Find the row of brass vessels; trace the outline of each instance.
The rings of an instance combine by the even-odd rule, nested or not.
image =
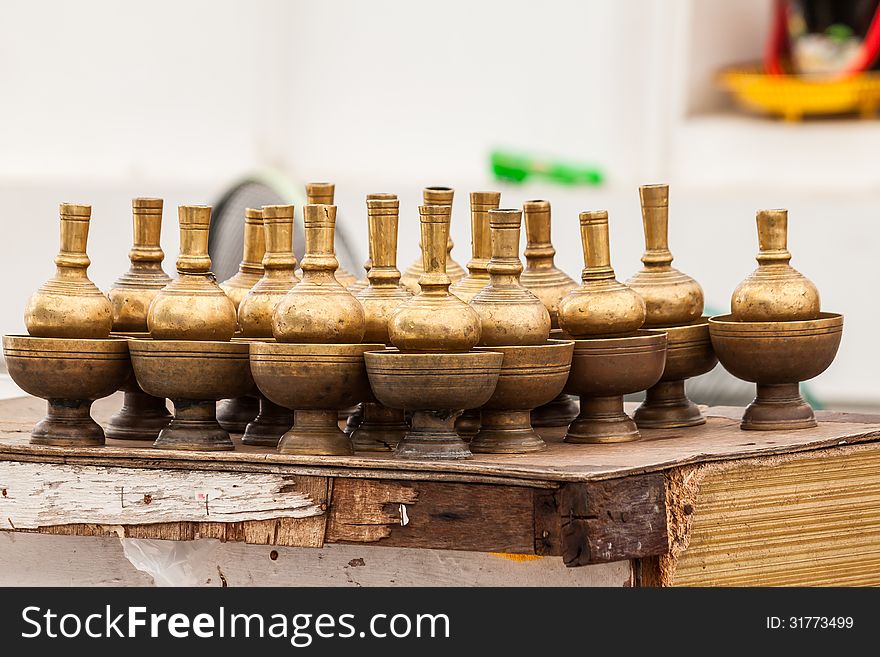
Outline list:
[[[567,443],[611,443],[639,439],[639,428],[677,429],[705,424],[704,416],[685,394],[684,380],[709,372],[718,360],[737,377],[757,384],[756,400],[746,409],[741,426],[748,431],[815,427],[814,412],[799,394],[799,382],[821,374],[834,359],[842,333],[842,316],[821,311],[817,288],[789,265],[786,210],[758,211],[759,267],[733,292],[730,315],[703,317],[703,291],[696,281],[674,268],[668,244],[668,187],[655,184],[639,188],[646,245],[642,268],[625,285],[617,281],[610,261],[608,213],[599,210],[579,214],[585,266],[578,284],[554,266],[549,202],[529,201],[521,209],[501,209],[499,192],[475,192],[470,195],[473,256],[465,272],[452,261],[449,235],[453,189],[426,187],[420,212],[421,258],[402,275],[397,268],[398,198],[391,194],[371,194],[366,199],[369,246],[366,280],[342,282],[334,250],[335,210],[332,184],[307,185],[309,200],[302,212],[306,245],[299,275],[292,247],[294,206],[274,205],[245,211],[244,257],[238,275],[218,286],[207,250],[211,207],[181,206],[177,279],[163,273],[159,242],[163,205],[160,199],[133,200],[134,236],[130,268],[105,296],[88,278],[86,247],[91,209],[85,205],[61,204],[61,249],[56,258],[57,273],[32,296],[24,314],[29,336],[3,336],[9,374],[26,392],[48,400],[48,415],[33,428],[32,443],[54,445],[102,445],[105,432],[90,416],[91,401],[124,390],[123,408],[109,421],[105,434],[113,439],[153,440],[158,449],[233,450],[229,430],[243,431],[243,444],[275,447],[287,454],[346,455],[356,451],[393,451],[398,458],[464,459],[474,453],[525,453],[547,447],[533,426],[565,426]],[[646,399],[631,418],[624,413],[623,395],[646,389]],[[518,254],[524,214],[527,240],[525,271]],[[340,429],[340,413],[351,414],[345,430]],[[174,403],[174,415],[167,413],[166,398]]]

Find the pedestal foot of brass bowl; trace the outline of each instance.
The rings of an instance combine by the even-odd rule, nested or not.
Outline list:
[[[216,402],[201,400],[172,400],[175,408],[174,418],[160,433],[152,447],[162,449],[176,449],[202,451],[226,451],[234,449],[229,433],[221,427],[216,418]]]
[[[255,419],[259,412],[259,400],[254,396],[248,395],[236,398],[220,400],[217,404],[216,414],[218,423],[227,431],[231,433],[243,433],[249,423]]]
[[[404,411],[397,409],[391,409],[377,403],[363,403],[363,412],[361,424],[350,434],[353,445],[355,451],[389,451],[394,449],[408,432],[410,427],[404,422]]]
[[[756,384],[757,392],[755,400],[747,407],[742,418],[741,429],[746,430],[790,430],[817,427],[817,423],[813,410],[800,394],[797,382],[789,384]]]
[[[439,459],[446,460],[471,458],[472,454],[467,443],[462,440],[455,429],[455,421],[459,411],[449,411],[417,410],[413,412],[411,429],[397,447],[394,452],[395,457],[406,459]]]
[[[562,393],[550,402],[533,410],[531,414],[531,423],[533,427],[555,427],[568,426],[579,414],[578,398],[573,395]]]
[[[276,448],[281,438],[293,426],[293,412],[278,405],[261,395],[259,399],[259,413],[255,419],[247,425],[242,437],[242,443],[246,445],[271,447]]]
[[[118,440],[144,440],[155,441],[163,428],[168,425],[172,417],[166,406],[166,399],[148,395],[138,388],[134,390],[125,390],[122,407],[116,414],[112,416],[105,430],[106,437]]]
[[[291,429],[282,436],[278,444],[279,453],[287,454],[318,455],[342,456],[352,455],[353,451],[350,439],[338,426],[338,410],[295,410],[294,415],[294,423]]]
[[[46,417],[37,423],[32,431],[30,443],[38,445],[67,446],[97,446],[104,445],[105,441],[104,430],[90,417],[91,400],[48,400]]]
[[[623,396],[618,396],[609,397],[581,398],[580,403],[580,414],[570,426],[564,441],[570,443],[610,443],[637,441],[641,437],[636,424],[623,410]]]
[[[646,391],[646,399],[635,411],[633,418],[639,428],[649,428],[664,429],[697,426],[705,424],[706,420],[696,404],[689,400],[685,391],[685,383],[682,379],[677,381],[661,381]]]
[[[461,438],[466,441],[470,441],[479,432],[481,425],[481,417],[479,409],[467,409],[456,419],[455,426],[456,430]]]
[[[472,452],[477,453],[526,453],[544,450],[547,446],[541,437],[532,429],[530,421],[530,411],[498,411],[482,410],[482,425],[480,430],[469,445]]]
[[[363,404],[358,404],[353,410],[352,412],[345,417],[342,417],[341,411],[340,414],[339,421],[345,420],[346,424],[343,430],[349,436],[360,426],[363,420],[364,413]]]

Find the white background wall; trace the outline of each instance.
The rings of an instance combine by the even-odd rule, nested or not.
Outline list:
[[[211,202],[237,177],[256,168],[283,168],[293,180],[332,179],[354,240],[364,246],[362,211],[365,192],[394,191],[402,198],[401,267],[416,256],[418,190],[425,184],[451,184],[459,190],[453,229],[458,262],[468,261],[467,190],[500,186],[488,177],[488,151],[498,145],[601,164],[609,178],[604,189],[501,186],[505,206],[542,196],[553,200],[555,240],[561,265],[575,275],[582,265],[576,227],[578,210],[605,207],[611,212],[613,261],[622,279],[636,270],[642,247],[637,184],[664,181],[672,183],[671,243],[678,265],[703,283],[709,304],[724,311],[733,288],[755,265],[754,211],[760,207],[790,207],[793,263],[818,283],[826,309],[847,313],[848,324],[839,359],[813,388],[831,403],[880,402],[873,371],[880,356],[872,338],[879,311],[861,291],[880,282],[875,268],[880,170],[875,164],[880,140],[879,123],[826,121],[794,125],[737,115],[711,81],[719,66],[760,56],[770,0],[661,0],[449,1],[434,5],[401,1],[243,1],[120,3],[106,0],[5,2],[0,23],[0,227],[6,243],[0,268],[4,289],[0,326],[3,333],[23,330],[21,312],[28,295],[52,273],[51,260],[57,248],[57,203],[64,200],[91,202],[94,210],[90,247],[92,279],[105,289],[125,267],[130,238],[130,197],[155,194],[166,198],[164,245],[171,270],[177,246],[175,205],[185,202]]]

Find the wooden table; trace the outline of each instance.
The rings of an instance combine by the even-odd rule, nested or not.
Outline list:
[[[569,445],[561,442],[562,430],[543,432],[550,448],[535,455],[483,456],[460,462],[407,462],[380,455],[359,454],[353,457],[289,456],[237,444],[234,452],[210,453],[153,450],[148,443],[112,441],[100,448],[60,448],[29,445],[29,431],[45,410],[42,400],[23,398],[0,402],[0,529],[12,532],[183,540],[210,538],[231,542],[303,548],[342,544],[506,554],[511,560],[558,556],[569,567],[625,562],[632,585],[821,584],[880,584],[880,416],[821,413],[818,428],[791,432],[743,432],[737,427],[741,409],[708,408],[708,424],[693,429],[644,431],[642,441],[615,445]],[[96,403],[93,414],[100,423],[119,406],[119,396]]]

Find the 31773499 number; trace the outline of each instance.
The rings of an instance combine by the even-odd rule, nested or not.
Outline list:
[[[827,629],[851,629],[854,625],[854,621],[853,617],[847,616],[825,617],[827,616],[792,616],[787,618],[775,616],[768,616],[766,619],[766,629],[816,629],[820,630]]]

